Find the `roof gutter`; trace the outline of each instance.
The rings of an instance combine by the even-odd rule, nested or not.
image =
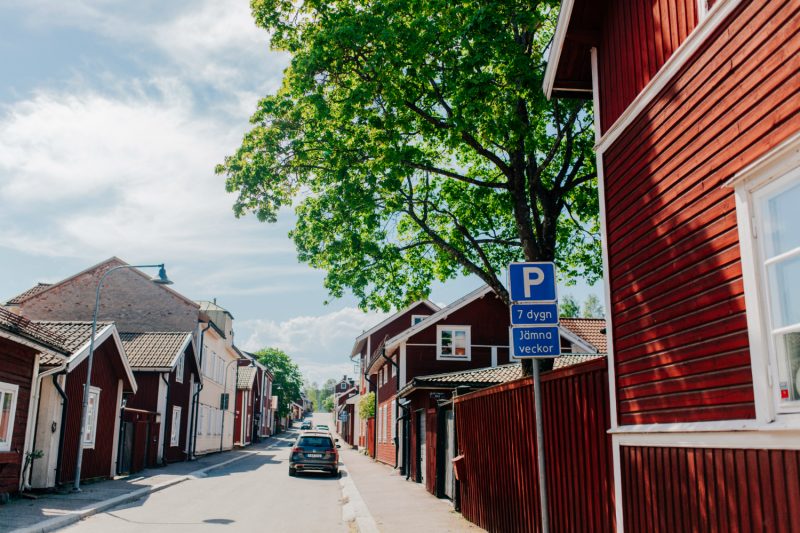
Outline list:
[[[550,50],[548,56],[547,65],[543,81],[543,90],[547,100],[551,99],[554,87],[557,68],[563,48],[575,0],[562,0],[556,28],[551,44]]]

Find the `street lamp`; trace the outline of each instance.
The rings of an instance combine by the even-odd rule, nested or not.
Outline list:
[[[91,375],[93,363],[94,347],[98,316],[100,291],[105,278],[112,272],[122,269],[145,268],[159,268],[158,275],[150,279],[154,283],[164,285],[169,285],[173,283],[167,276],[163,262],[162,264],[135,265],[121,265],[110,268],[101,276],[96,289],[96,298],[92,322],[87,368],[87,375],[84,387],[80,428],[79,433],[75,474],[73,490],[80,492],[80,481],[84,444],[84,437],[88,411],[88,404],[91,382]]]
[[[229,367],[234,363],[238,363],[241,359],[234,359],[225,366],[224,378],[223,383],[223,398],[225,398],[227,393],[227,372]],[[223,451],[224,431],[224,427],[225,413],[229,404],[229,399],[226,406],[226,408],[222,410],[221,434],[220,439],[220,452]],[[255,366],[252,360],[251,360],[247,367],[253,367]],[[237,384],[234,384],[234,396],[236,396]],[[237,376],[236,380],[238,381],[238,364],[237,367]],[[235,399],[234,397],[234,413],[235,411]]]

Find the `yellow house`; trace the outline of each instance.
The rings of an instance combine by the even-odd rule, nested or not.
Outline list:
[[[241,358],[233,345],[233,317],[230,312],[219,306],[214,302],[200,301],[198,343],[200,347],[199,362],[202,375],[202,387],[196,394],[198,400],[193,415],[196,421],[195,441],[193,447],[193,455],[199,455],[233,448],[237,361]]]

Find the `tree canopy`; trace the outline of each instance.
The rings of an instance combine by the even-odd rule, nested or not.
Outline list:
[[[264,348],[252,354],[257,357],[258,361],[266,366],[274,376],[272,387],[273,395],[278,396],[278,404],[277,417],[283,417],[289,414],[291,402],[300,398],[303,387],[303,378],[297,365],[285,352],[276,348]]]
[[[362,308],[399,307],[428,294],[432,281],[473,274],[489,285],[508,302],[503,273],[511,260],[556,260],[563,280],[582,278],[591,283],[601,275],[591,110],[581,101],[546,101],[542,89],[546,49],[553,33],[557,1],[393,0],[312,0],[298,3],[274,0],[252,0],[255,22],[270,33],[272,48],[289,52],[291,59],[278,92],[262,98],[240,147],[216,169],[226,176],[227,191],[237,193],[234,209],[237,216],[253,211],[261,221],[274,222],[282,208],[294,205],[298,220],[291,233],[302,261],[326,271],[325,286],[335,298],[349,289],[358,297]]]

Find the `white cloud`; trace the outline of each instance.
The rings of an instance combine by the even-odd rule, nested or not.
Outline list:
[[[244,349],[252,351],[267,347],[275,347],[283,350],[299,363],[302,371],[314,375],[318,378],[320,373],[327,372],[321,382],[330,377],[345,373],[352,373],[353,366],[348,360],[355,338],[363,332],[388,317],[389,313],[373,312],[365,313],[354,307],[344,307],[342,309],[318,316],[300,316],[284,321],[262,320],[237,321],[235,326],[240,336],[247,339],[243,344]]]

